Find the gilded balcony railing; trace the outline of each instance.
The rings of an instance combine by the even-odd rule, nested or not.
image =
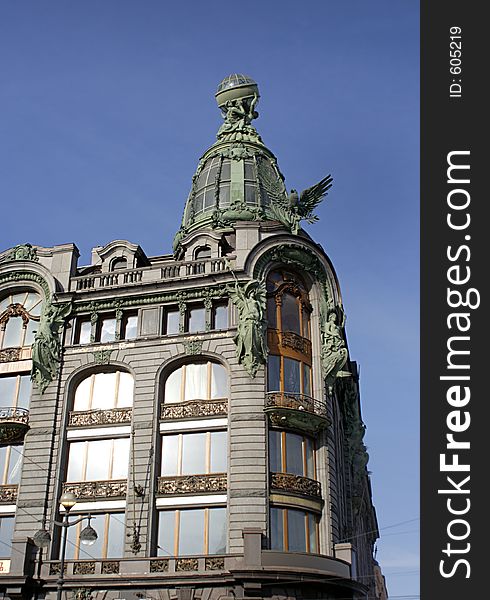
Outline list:
[[[29,427],[29,412],[27,409],[18,407],[0,407],[0,443],[14,443],[22,440]]]
[[[271,391],[266,394],[265,405],[264,409],[269,418],[271,425],[278,427],[288,427],[312,433],[315,433],[329,424],[329,420],[327,416],[327,407],[325,402],[303,394],[288,392]]]

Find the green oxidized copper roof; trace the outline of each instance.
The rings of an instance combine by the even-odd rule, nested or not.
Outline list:
[[[302,191],[300,196],[295,189],[288,195],[284,183],[284,178],[279,170],[275,156],[265,145],[252,123],[259,116],[256,110],[259,94],[257,83],[248,76],[241,74],[231,74],[219,84],[215,97],[224,120],[217,133],[217,140],[202,156],[192,180],[192,185],[185,207],[181,228],[174,238],[174,252],[179,255],[182,240],[190,233],[201,228],[219,228],[228,227],[237,221],[258,220],[273,220],[281,222],[291,233],[297,234],[302,220],[312,223],[318,220],[313,211],[331,187],[332,178],[328,176],[315,185]]]
[[[174,249],[185,235],[202,227],[226,227],[237,221],[275,218],[269,211],[271,190],[277,193],[286,195],[283,177],[278,168],[276,158],[263,143],[260,136],[250,122],[259,116],[255,109],[259,96],[257,84],[249,76],[234,74],[225,78],[217,88],[216,99],[224,120],[217,133],[217,141],[203,154],[193,177],[191,190],[185,206],[182,226],[174,242]]]

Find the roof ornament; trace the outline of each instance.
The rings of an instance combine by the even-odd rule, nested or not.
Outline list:
[[[218,141],[244,141],[261,143],[261,139],[257,131],[251,124],[252,120],[256,119],[259,115],[255,108],[259,98],[259,91],[256,82],[248,76],[240,74],[232,74],[225,78],[219,85],[215,97],[222,114],[224,121],[217,134]]]

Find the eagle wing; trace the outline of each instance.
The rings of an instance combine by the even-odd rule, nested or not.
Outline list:
[[[333,179],[331,175],[328,175],[315,185],[302,191],[299,199],[298,208],[301,216],[309,222],[313,222],[319,219],[313,213],[313,211],[316,207],[326,195],[328,191],[332,186]]]

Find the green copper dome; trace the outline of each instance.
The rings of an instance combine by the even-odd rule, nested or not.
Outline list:
[[[200,159],[186,204],[181,228],[174,241],[174,250],[176,251],[182,239],[189,233],[203,227],[219,228],[231,226],[235,221],[275,219],[274,215],[270,213],[271,200],[270,196],[275,194],[286,195],[283,177],[278,168],[276,158],[263,143],[258,133],[250,123],[259,116],[255,109],[259,96],[258,86],[249,76],[234,74],[224,79],[219,85],[216,96],[224,121],[217,133],[217,140],[204,154]]]

